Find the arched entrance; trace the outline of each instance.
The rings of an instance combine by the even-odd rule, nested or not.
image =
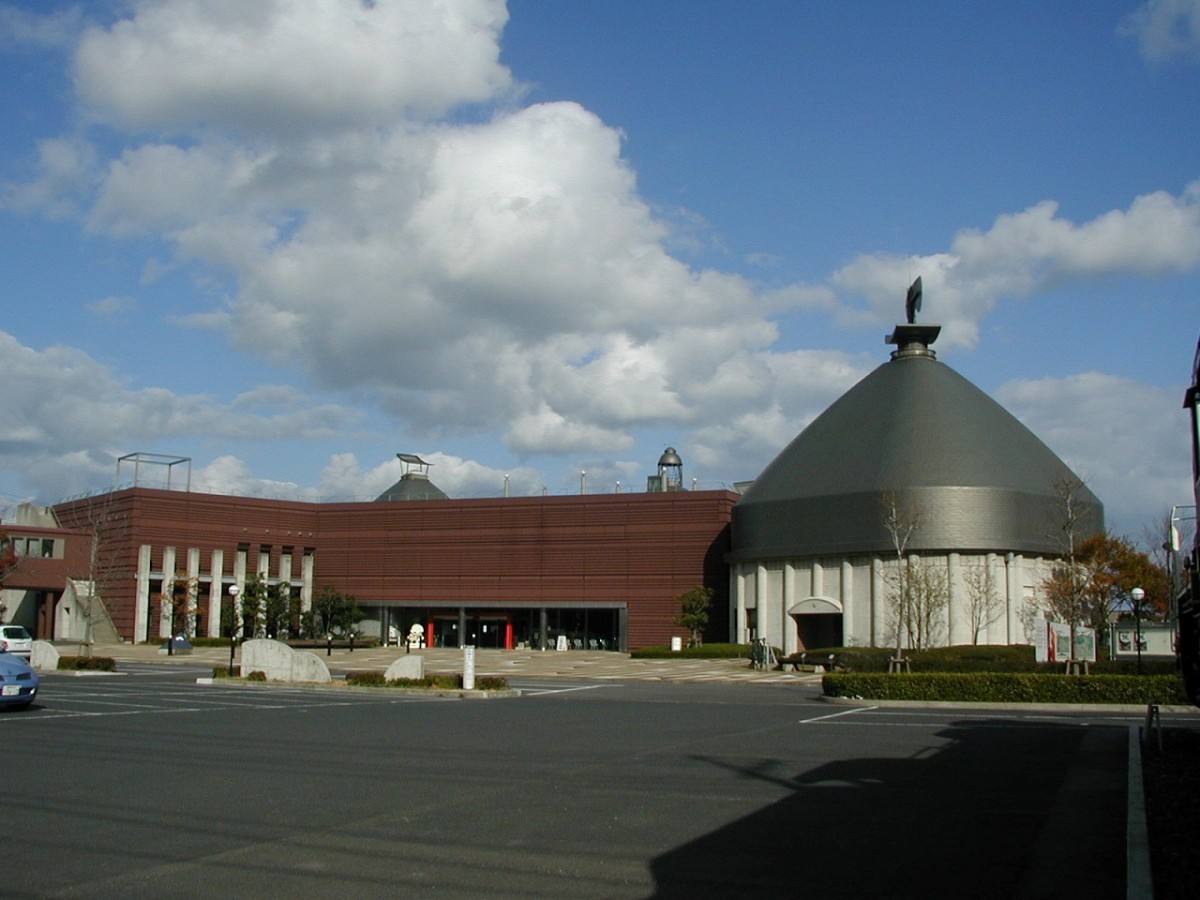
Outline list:
[[[797,649],[801,651],[820,648],[839,647],[843,645],[843,611],[840,602],[831,598],[812,596],[797,603],[788,610],[788,615],[795,619],[797,630]]]

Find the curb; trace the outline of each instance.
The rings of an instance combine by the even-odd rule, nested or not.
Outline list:
[[[1128,730],[1128,763],[1126,862],[1127,881],[1126,892],[1127,900],[1138,900],[1154,897],[1154,893],[1146,813],[1141,746],[1141,727],[1131,725]]]
[[[326,684],[310,682],[257,681],[253,682],[237,678],[198,677],[194,682],[201,686],[222,686],[253,690],[297,689],[317,692],[334,691],[349,693],[374,693],[389,692],[393,695],[452,698],[471,700],[506,699],[520,697],[521,693],[518,689],[498,690],[478,690],[422,688],[377,687],[349,685],[336,681]]]

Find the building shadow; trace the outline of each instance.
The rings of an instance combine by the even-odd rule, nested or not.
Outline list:
[[[657,886],[653,898],[743,897],[864,898],[987,898],[1087,896],[1092,899],[1124,896],[1125,729],[974,720],[950,726],[936,735],[945,745],[911,758],[864,755],[854,741],[863,731],[846,728],[846,757],[787,777],[776,774],[779,766],[707,757],[702,761],[754,781],[767,780],[790,791],[780,801],[657,857],[650,866]]]

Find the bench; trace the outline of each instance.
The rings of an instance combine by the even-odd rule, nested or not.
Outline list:
[[[825,656],[818,655],[809,660],[807,651],[777,658],[779,670],[785,670],[790,665],[793,671],[801,671],[802,666],[807,670],[809,666],[814,673],[819,670],[834,671],[837,667],[836,654],[829,654]]]

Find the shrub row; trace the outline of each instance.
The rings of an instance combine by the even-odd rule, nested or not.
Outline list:
[[[386,680],[384,671],[374,670],[348,672],[346,676],[346,684],[355,686],[406,688],[453,690],[463,690],[462,674],[442,675],[431,675],[420,678],[405,678]],[[503,677],[493,676],[480,676],[475,679],[475,690],[487,691],[508,689],[508,683]]]
[[[918,673],[899,675],[849,672],[825,674],[822,684],[825,696],[864,699],[969,702],[1128,704],[1137,705],[1155,704],[1164,705],[1188,704],[1181,681],[1176,675],[1078,675],[1018,673]]]
[[[63,655],[59,658],[57,666],[58,670],[77,671],[101,671],[110,672],[115,671],[115,661],[112,657],[82,656]]]
[[[917,651],[905,650],[904,657],[909,661],[912,673],[929,672],[1019,672],[1053,674],[1064,674],[1064,663],[1038,663],[1031,645],[958,645]],[[836,657],[838,668],[855,672],[888,672],[888,662],[895,654],[894,648],[834,647],[806,651],[808,661],[820,662],[831,654]],[[1137,662],[1133,659],[1110,660],[1102,659],[1090,665],[1092,674],[1137,674]],[[1177,671],[1174,659],[1147,658],[1142,661],[1142,673],[1169,675]]]

